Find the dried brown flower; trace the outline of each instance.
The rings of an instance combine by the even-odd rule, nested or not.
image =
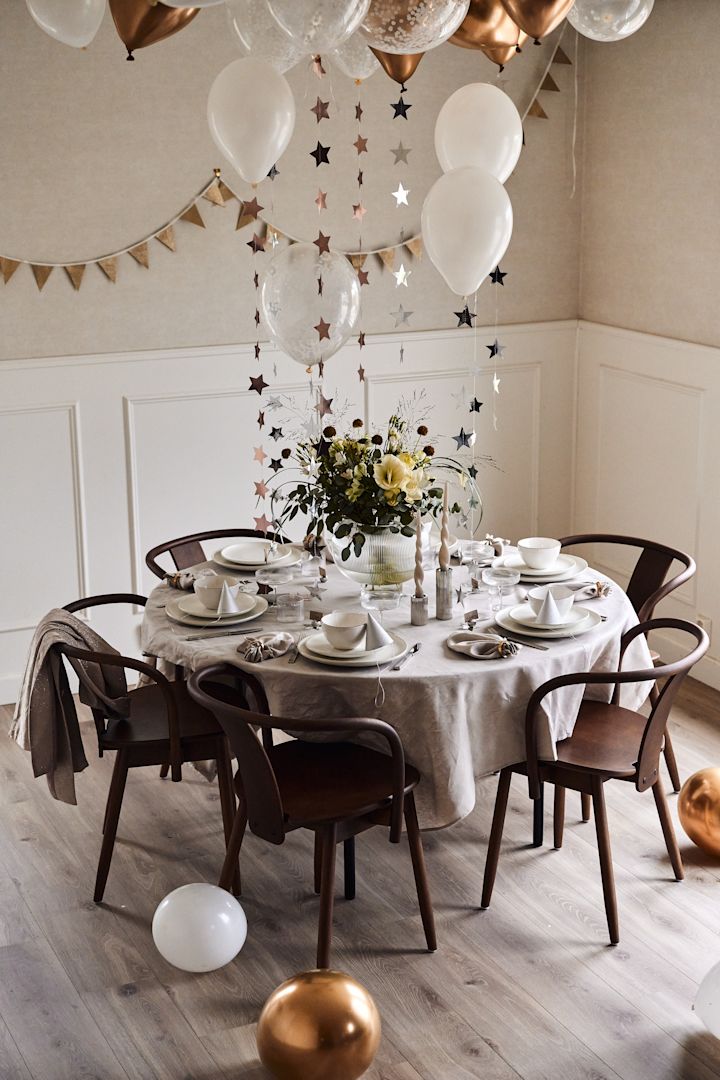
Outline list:
[[[353,420],[352,425],[353,428],[361,428],[365,425],[362,419],[357,418]]]
[[[371,442],[375,445],[382,445],[383,441],[383,437],[377,434],[372,437]]]
[[[289,448],[283,448],[281,452],[281,454],[282,458],[286,459],[290,457],[291,455],[291,449]]]
[[[428,428],[424,425],[420,425],[417,429],[417,434],[421,436],[426,436],[428,433]]]
[[[337,434],[336,429],[332,425],[328,425],[323,430],[323,436],[329,439],[332,438]]]
[[[423,448],[423,452],[427,457],[431,457],[435,454],[435,450],[432,445],[428,445]]]

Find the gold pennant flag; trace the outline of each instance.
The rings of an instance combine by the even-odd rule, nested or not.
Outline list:
[[[78,291],[80,287],[86,268],[86,264],[76,264],[72,265],[66,265],[64,268],[75,290]]]
[[[553,57],[552,62],[553,63],[568,65],[572,65],[572,62],[562,48],[558,46]]]
[[[205,224],[201,216],[199,209],[196,204],[193,204],[181,215],[180,220],[186,221],[202,228],[205,228]]]
[[[542,119],[546,119],[549,118],[537,99],[535,99],[528,110],[527,115]]]
[[[4,257],[0,257],[0,274],[1,272],[5,284],[7,284],[10,280],[20,264],[21,262]]]
[[[363,267],[367,257],[365,253],[351,253],[348,257],[354,269],[357,271]]]
[[[239,214],[236,225],[236,231],[241,229],[255,220],[253,214],[245,213],[244,204],[241,200],[240,205]]]
[[[275,244],[272,239],[275,238],[275,242],[276,242],[284,238],[284,234],[275,227],[271,225],[267,225],[265,236],[274,248]]]
[[[418,236],[413,238],[412,238],[405,243],[405,247],[410,251],[414,258],[418,260],[422,259],[424,250],[422,236]]]
[[[43,288],[54,268],[53,266],[31,264],[31,268],[39,291],[42,291]]]
[[[218,184],[218,188],[221,196],[225,203],[237,197],[233,191],[224,183],[221,179]]]
[[[560,92],[560,88],[548,72],[539,90],[545,91]]]
[[[391,271],[394,269],[395,261],[395,248],[382,249],[377,253],[386,269]]]
[[[132,256],[140,265],[146,268],[149,268],[149,246],[147,241],[143,241],[128,251],[128,254]]]
[[[176,251],[176,247],[174,229],[173,225],[169,225],[155,235],[155,239],[174,252]]]
[[[117,279],[117,256],[112,256],[110,257],[98,260],[97,264],[109,280],[113,283],[115,283]]]
[[[226,204],[220,189],[219,182],[215,181],[202,196],[204,198],[213,204],[219,206],[223,206]]]

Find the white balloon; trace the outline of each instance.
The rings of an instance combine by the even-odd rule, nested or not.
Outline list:
[[[380,67],[379,62],[360,33],[356,33],[352,35],[341,45],[329,54],[330,59],[341,72],[351,78],[358,80],[365,80],[373,75]]]
[[[435,147],[438,159],[444,172],[465,166],[474,166],[485,169],[503,184],[514,169],[522,149],[523,131],[520,115],[510,97],[496,86],[485,83],[473,83],[460,88],[449,97],[440,110],[435,127]]]
[[[280,28],[268,9],[266,0],[225,0],[230,26],[243,53],[268,62],[280,73],[284,73],[296,65],[305,54],[303,49]]]
[[[470,0],[371,0],[370,9],[361,29],[369,44],[383,51],[398,54],[406,54],[429,51],[443,43],[456,31],[467,15]]]
[[[467,296],[475,292],[505,253],[512,233],[513,217],[510,200],[502,184],[487,171],[474,167],[465,167],[443,174],[429,191],[422,208],[421,225],[424,244],[430,258],[452,291],[461,296]]]
[[[604,42],[614,42],[630,36],[642,27],[651,13],[654,5],[654,0],[577,0],[567,15],[568,22],[581,34],[593,40]]]
[[[327,52],[339,46],[358,28],[368,11],[370,0],[266,0],[269,9],[279,26],[294,40],[302,45],[304,52],[316,54]]]
[[[360,307],[360,288],[356,274],[345,256],[332,252],[320,253],[313,243],[296,243],[276,254],[269,264],[262,283],[261,308],[272,339],[288,356],[305,366],[317,364],[333,355],[346,341],[358,322]],[[322,277],[322,295],[318,288],[318,277]]]
[[[101,24],[106,8],[106,0],[26,0],[28,10],[35,21],[48,35],[65,44],[78,48],[86,47],[94,38]]]
[[[720,1038],[720,964],[716,964],[704,977],[699,987],[695,1001],[694,1008],[700,1019],[713,1035]]]
[[[152,923],[152,934],[157,949],[168,962],[184,971],[195,972],[213,971],[228,964],[242,950],[247,934],[247,920],[242,906],[228,891],[207,883],[194,883],[175,889],[162,900],[155,911]]]
[[[293,95],[287,80],[267,62],[251,57],[245,57],[232,62],[216,77],[209,94],[207,112],[211,134],[218,148],[248,183],[257,183],[265,177],[287,147],[293,132],[295,121],[295,104]]]

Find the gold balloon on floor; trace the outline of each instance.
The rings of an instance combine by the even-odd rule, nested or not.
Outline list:
[[[356,1080],[370,1067],[378,1048],[381,1032],[380,1018],[373,999],[363,986],[346,974],[329,970],[313,970],[293,977],[277,988],[267,1000],[260,1016],[257,1031],[258,1052],[262,1062],[278,1080]]]
[[[688,837],[700,848],[713,856],[720,857],[720,767],[709,767],[695,773],[684,784],[678,797],[678,811],[681,824]]]

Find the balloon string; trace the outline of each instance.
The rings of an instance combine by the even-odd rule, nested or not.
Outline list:
[[[473,355],[472,386],[473,400],[471,404],[472,427],[471,466],[475,466],[476,442],[476,422],[477,412],[475,408],[477,397],[478,340],[477,317],[475,321],[473,339]],[[470,512],[470,535],[472,539],[475,534],[475,520],[474,495],[471,489],[470,497],[471,501]],[[476,290],[473,299],[473,305],[477,315],[478,309],[478,290]]]
[[[576,193],[577,175],[577,162],[576,151],[578,120],[578,68],[579,46],[579,34],[576,30],[575,37],[574,62],[574,99],[572,141],[572,186],[570,199],[574,198]]]
[[[496,361],[493,377],[492,395],[493,407],[493,413],[492,418],[494,431],[498,431],[498,418],[496,404],[496,399],[498,395],[498,391],[496,391],[497,381],[497,363]],[[495,292],[494,327],[494,339],[497,340],[498,319],[499,311],[499,298],[496,285]]]

